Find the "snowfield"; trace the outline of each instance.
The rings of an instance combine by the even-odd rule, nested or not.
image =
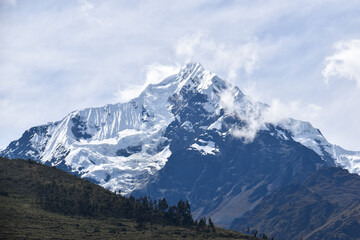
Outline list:
[[[155,174],[164,167],[172,153],[170,149],[171,139],[165,137],[165,132],[171,128],[172,121],[180,121],[181,117],[177,114],[178,110],[186,106],[187,93],[196,92],[201,93],[206,99],[199,99],[198,106],[202,106],[206,111],[210,119],[216,116],[215,120],[200,128],[217,131],[221,135],[231,134],[221,131],[227,111],[222,111],[221,97],[224,91],[230,92],[232,101],[240,107],[242,112],[239,117],[244,116],[261,105],[260,111],[267,108],[265,104],[251,102],[239,90],[202,67],[199,63],[191,63],[184,66],[178,74],[168,77],[158,84],[151,84],[136,98],[126,103],[109,104],[103,107],[82,109],[72,112],[60,121],[41,126],[35,127],[25,132],[21,138],[11,143],[0,155],[11,158],[30,158],[45,164],[56,166],[85,178],[91,179],[106,188],[128,194],[138,187],[146,183],[150,176]],[[313,128],[310,123],[289,119],[283,119],[274,129],[268,126],[272,123],[258,124],[260,128],[255,130],[273,131],[272,135],[287,141],[292,139],[311,149],[330,165],[340,166],[354,173],[360,174],[360,152],[348,151],[329,143],[318,129]],[[205,155],[215,155],[219,153],[216,142],[194,139],[188,147]],[[196,122],[185,121],[181,126],[186,132],[192,133]],[[257,121],[257,117],[250,120]],[[252,123],[246,122],[251,127]]]

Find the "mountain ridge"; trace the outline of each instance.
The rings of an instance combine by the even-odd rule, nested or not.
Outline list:
[[[360,152],[347,151],[328,142],[318,129],[312,127],[310,123],[289,118],[275,121],[268,119],[268,105],[252,101],[243,94],[239,88],[228,83],[204,68],[198,63],[185,64],[178,74],[170,76],[159,83],[148,85],[138,97],[126,103],[109,104],[102,107],[73,111],[60,121],[32,128],[24,133],[20,139],[12,142],[0,155],[10,158],[30,158],[45,164],[57,167],[97,183],[106,188],[126,194],[150,194],[155,197],[165,197],[175,202],[181,198],[190,200],[196,217],[211,216],[216,223],[222,226],[230,226],[231,222],[260,203],[264,197],[281,187],[292,182],[300,183],[310,174],[322,166],[340,166],[352,172],[360,173]],[[232,206],[240,206],[237,211],[232,211]]]
[[[240,218],[234,220],[230,228],[238,230],[245,228],[249,225],[261,231],[268,230],[268,233],[276,238],[295,239],[351,239],[359,239],[360,235],[360,220],[359,216],[360,200],[360,176],[356,174],[349,174],[346,170],[332,167],[322,169],[312,174],[301,184],[291,184],[283,188],[277,190],[265,197],[262,202],[253,209]]]

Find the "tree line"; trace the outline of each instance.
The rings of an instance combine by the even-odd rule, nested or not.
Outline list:
[[[191,208],[188,201],[180,200],[177,205],[169,206],[165,198],[154,200],[148,196],[136,198],[132,196],[127,197],[117,194],[105,189],[88,184],[79,186],[75,185],[70,186],[59,184],[54,181],[40,184],[36,187],[37,199],[37,203],[44,209],[50,211],[68,215],[75,215],[91,217],[106,218],[114,218],[133,219],[136,221],[138,228],[143,228],[148,224],[158,224],[191,227],[195,227],[199,231],[210,231],[215,232],[215,227],[210,217],[207,224],[206,218],[202,218],[198,221],[194,220],[191,214]]]

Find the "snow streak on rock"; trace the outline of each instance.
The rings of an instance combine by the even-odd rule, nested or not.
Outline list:
[[[181,122],[180,128],[184,130],[188,138],[194,136],[185,147],[209,156],[219,154],[218,143],[210,140],[202,140],[196,136],[198,129],[215,131],[222,136],[229,134],[250,141],[255,138],[259,131],[270,131],[272,136],[287,141],[292,139],[313,150],[328,164],[341,166],[355,173],[360,173],[360,152],[353,152],[344,150],[327,142],[320,132],[308,123],[290,119],[272,119],[267,105],[262,103],[250,101],[240,90],[221,79],[215,74],[206,70],[198,63],[189,63],[182,68],[178,74],[170,76],[157,84],[151,84],[136,98],[126,103],[110,104],[103,107],[85,109],[72,112],[61,120],[41,126],[34,127],[26,131],[21,138],[11,143],[0,155],[11,158],[30,158],[46,164],[58,167],[93,181],[111,190],[119,190],[126,195],[135,189],[145,184],[149,177],[155,174],[164,167],[172,153],[171,146],[173,140],[167,137],[173,130],[174,122]],[[187,116],[179,114],[190,105],[203,110],[202,122],[186,120]],[[231,116],[238,120],[237,124],[226,122],[226,116]],[[226,132],[221,131],[225,125]]]

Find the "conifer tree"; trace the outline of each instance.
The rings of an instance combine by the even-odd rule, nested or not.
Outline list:
[[[197,231],[204,231],[206,228],[206,220],[205,218],[201,218],[198,223],[197,227]]]
[[[216,231],[215,226],[210,217],[208,218],[210,219],[208,219],[210,231],[215,232]]]
[[[161,199],[160,199],[158,204],[158,208],[160,212],[165,213],[165,212],[168,208],[169,207],[167,202],[165,198]]]

